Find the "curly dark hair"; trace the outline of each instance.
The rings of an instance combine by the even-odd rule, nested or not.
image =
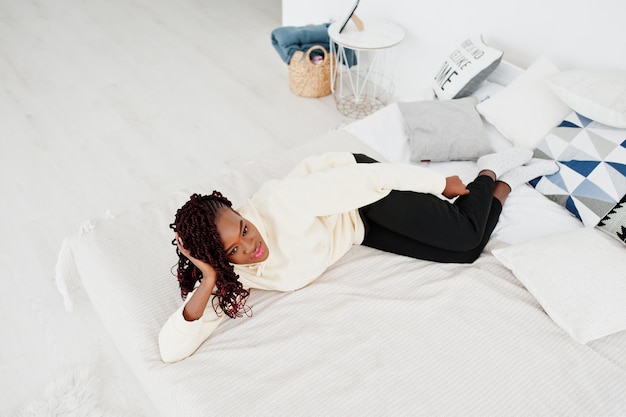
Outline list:
[[[212,302],[214,310],[219,314],[218,308],[229,317],[233,318],[240,317],[244,314],[248,314],[249,308],[245,306],[249,293],[238,280],[239,276],[234,271],[233,266],[229,263],[217,230],[215,222],[216,214],[223,209],[228,209],[232,208],[232,203],[217,190],[210,195],[191,194],[190,200],[177,210],[174,223],[170,224],[170,228],[177,232],[183,243],[185,248],[190,250],[191,256],[208,263],[214,268],[217,274],[216,281],[216,290],[213,294]],[[176,252],[179,258],[177,270],[177,275],[183,301],[194,288],[197,281],[202,281],[202,272],[186,257],[177,248]],[[172,243],[176,246],[176,239]]]

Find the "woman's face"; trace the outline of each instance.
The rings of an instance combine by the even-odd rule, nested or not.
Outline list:
[[[256,227],[250,222],[235,211],[230,208],[223,208],[217,212],[215,221],[217,230],[225,249],[229,262],[236,264],[251,264],[265,261],[268,257],[269,251],[267,246]]]

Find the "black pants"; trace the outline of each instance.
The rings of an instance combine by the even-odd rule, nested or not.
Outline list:
[[[452,203],[431,194],[405,191],[393,191],[381,200],[359,209],[360,215],[365,225],[365,237],[362,244],[376,249],[420,259],[450,263],[470,263],[476,260],[486,245],[497,223],[503,206],[493,195],[494,180],[487,176],[479,176],[466,187],[471,191],[468,195],[459,197]],[[357,163],[373,163],[378,161],[361,154],[354,154]]]

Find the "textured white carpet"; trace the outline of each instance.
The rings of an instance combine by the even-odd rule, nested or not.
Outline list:
[[[41,398],[31,400],[16,410],[9,416],[14,417],[125,417],[129,415],[109,410],[103,404],[102,376],[93,366],[80,367],[61,375],[47,386]]]

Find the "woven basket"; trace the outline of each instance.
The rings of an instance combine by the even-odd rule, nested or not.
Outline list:
[[[333,57],[333,53],[328,53],[324,47],[319,45],[314,45],[305,52],[300,51],[296,51],[293,55],[288,66],[289,86],[291,91],[295,94],[304,97],[314,98],[326,96],[331,93],[330,74],[330,62]],[[317,64],[311,63],[310,55],[312,50],[320,49],[323,53],[323,61]]]

